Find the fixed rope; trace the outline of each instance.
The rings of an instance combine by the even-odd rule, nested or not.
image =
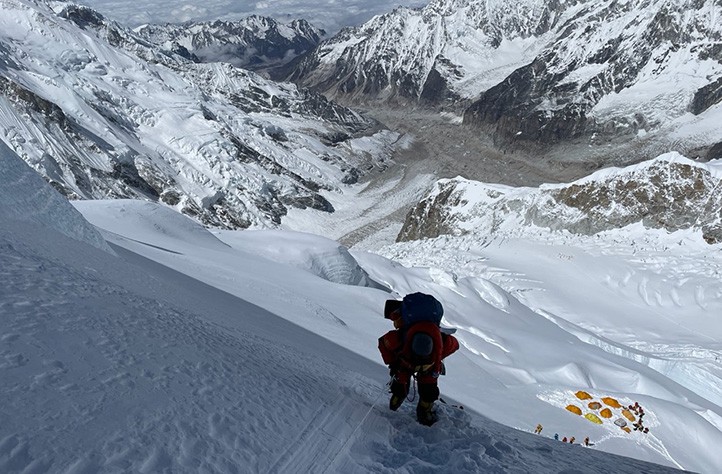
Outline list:
[[[369,415],[375,407],[383,394],[387,392],[388,387],[389,387],[393,380],[393,377],[386,385],[382,386],[381,390],[376,397],[373,402],[371,406],[345,441],[331,460],[323,471],[325,474],[333,466],[337,459],[344,450],[350,441],[356,433],[364,423]]]

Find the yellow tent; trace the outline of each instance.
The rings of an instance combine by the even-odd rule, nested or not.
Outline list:
[[[598,424],[602,424],[602,420],[596,415],[592,413],[588,413],[584,415],[585,418],[594,423]]]
[[[588,404],[588,407],[593,410],[598,410],[600,407],[601,409],[601,404],[599,402],[593,401]]]
[[[614,408],[622,408],[621,404],[615,399],[610,397],[605,397],[601,399],[605,404]]]
[[[591,399],[593,398],[590,394],[584,391],[579,391],[575,393],[576,397],[582,400]]]
[[[603,408],[605,409],[601,410],[600,415],[601,416],[605,418],[611,418],[612,416],[612,411],[608,408]]]
[[[570,404],[565,408],[569,411],[578,415],[582,415],[582,411],[579,407]]]

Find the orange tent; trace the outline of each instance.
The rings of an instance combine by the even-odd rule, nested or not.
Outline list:
[[[601,416],[605,418],[611,418],[612,416],[612,411],[608,408],[603,408],[605,409],[601,410],[600,415]]]
[[[622,413],[626,419],[627,418],[630,421],[634,422],[636,420],[634,416],[629,410],[623,408]]]
[[[591,399],[593,398],[590,394],[584,391],[579,391],[575,393],[576,397],[582,400]]]
[[[621,429],[628,433],[631,433],[631,429],[629,427],[625,426],[623,427],[621,427]]]
[[[582,411],[579,407],[570,404],[565,408],[569,411],[578,415],[582,415]]]
[[[605,397],[601,399],[605,404],[614,408],[622,408],[621,404],[615,399],[610,397]]]
[[[600,407],[601,409],[601,404],[599,402],[593,401],[588,404],[588,407],[593,410],[598,410]]]

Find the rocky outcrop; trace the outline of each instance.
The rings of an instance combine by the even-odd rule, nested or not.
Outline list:
[[[397,241],[404,241],[419,240],[423,238],[433,238],[447,234],[453,234],[454,230],[453,225],[454,219],[450,210],[462,203],[462,197],[459,193],[455,193],[457,184],[453,181],[442,181],[437,184],[437,188],[434,193],[423,200],[409,211],[406,216],[402,229],[397,237]]]
[[[722,102],[722,76],[715,81],[699,89],[698,89],[693,98],[690,111],[694,114],[697,115],[707,110],[711,107]]]
[[[539,188],[514,188],[498,185],[490,185],[460,179],[438,181],[434,190],[409,213],[397,240],[402,241],[436,237],[443,234],[456,235],[468,233],[484,236],[492,236],[500,231],[518,230],[522,228],[541,227],[585,235],[591,235],[639,223],[650,229],[663,229],[669,232],[685,229],[698,229],[709,244],[722,243],[722,173],[719,169],[687,159],[676,153],[671,153],[629,168],[601,170],[584,179],[566,185],[546,185]]]

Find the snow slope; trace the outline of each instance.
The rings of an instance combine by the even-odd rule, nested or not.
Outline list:
[[[102,232],[115,247],[116,256],[55,231],[55,219],[66,220],[69,204],[42,219],[6,219],[0,227],[0,392],[0,472],[416,472],[428,470],[454,472],[557,472],[583,469],[587,472],[666,472],[671,470],[513,430],[485,418],[469,408],[493,407],[488,413],[497,417],[510,406],[488,398],[502,386],[492,378],[480,377],[474,353],[467,349],[449,360],[450,375],[441,384],[445,394],[464,395],[475,404],[464,410],[440,404],[441,420],[430,429],[414,422],[411,402],[395,413],[386,409],[386,371],[375,352],[375,338],[389,327],[378,313],[389,292],[364,286],[333,283],[298,263],[298,254],[316,255],[328,251],[327,241],[287,236],[283,244],[296,246],[295,255],[270,260],[245,251],[260,248],[260,238],[244,244],[244,233],[222,232],[213,235],[184,217],[153,204],[124,201],[78,203],[89,220],[115,228]],[[365,268],[384,275],[421,287],[429,271],[400,268],[383,259],[366,254]],[[15,202],[17,213],[35,214],[47,199],[12,200],[14,187],[32,172],[28,169],[2,181],[0,202]],[[546,428],[582,432],[577,419],[551,408],[537,412],[521,425],[526,428],[556,412],[560,424]],[[532,321],[530,311],[513,301],[505,318],[524,320],[547,333],[554,333],[553,325]],[[626,452],[672,464],[635,437]],[[454,322],[461,299],[448,298],[449,322]],[[689,466],[713,473],[709,457]],[[267,254],[278,245],[273,232],[267,238]],[[671,405],[684,414],[683,405],[695,403],[695,397],[688,393],[689,401]],[[536,407],[551,406],[532,397],[525,399]],[[467,347],[471,332],[459,331]],[[597,360],[607,356],[596,350]],[[509,402],[525,400],[521,394]]]
[[[682,381],[645,365],[646,353],[621,344],[608,343],[617,353],[598,346],[596,339],[574,324],[557,323],[549,314],[553,308],[565,306],[561,298],[539,310],[518,295],[525,293],[513,287],[508,291],[489,280],[467,275],[459,276],[447,270],[455,262],[442,247],[430,249],[421,243],[413,255],[437,256],[450,264],[408,269],[371,254],[360,253],[355,255],[374,280],[393,289],[395,295],[418,290],[439,295],[447,310],[446,323],[457,328],[464,350],[448,360],[449,376],[442,381],[442,392],[463,402],[466,406],[514,428],[530,429],[537,421],[562,435],[591,436],[598,449],[705,472],[714,472],[719,465],[709,447],[721,440],[718,405],[702,397]],[[210,233],[204,244],[163,233],[146,233],[142,243],[119,236],[119,232],[131,236],[135,217],[119,219],[112,227],[107,216],[120,214],[109,209],[122,205],[126,217],[145,211],[133,202],[77,202],[87,218],[114,233],[105,233],[111,241],[267,309],[372,360],[378,361],[375,339],[389,327],[377,314],[388,294],[360,286],[338,285],[320,276],[324,274],[299,261],[316,259],[323,241],[311,245],[312,236],[278,238],[278,231],[216,232],[216,237],[232,247],[224,249]],[[574,391],[588,389],[595,397],[614,396],[625,404],[639,401],[648,412],[649,435],[624,433],[611,423],[599,426],[563,411],[566,404],[575,402]],[[692,431],[707,440],[696,447],[685,442]],[[517,284],[530,285],[525,275],[508,277]],[[573,279],[559,270],[561,286]],[[624,356],[628,351],[639,355],[638,359]],[[273,256],[272,262],[256,255]],[[285,251],[296,244],[300,249]],[[304,253],[310,254],[304,259],[297,258]],[[330,259],[328,267],[338,263]],[[164,221],[155,216],[153,222]]]

